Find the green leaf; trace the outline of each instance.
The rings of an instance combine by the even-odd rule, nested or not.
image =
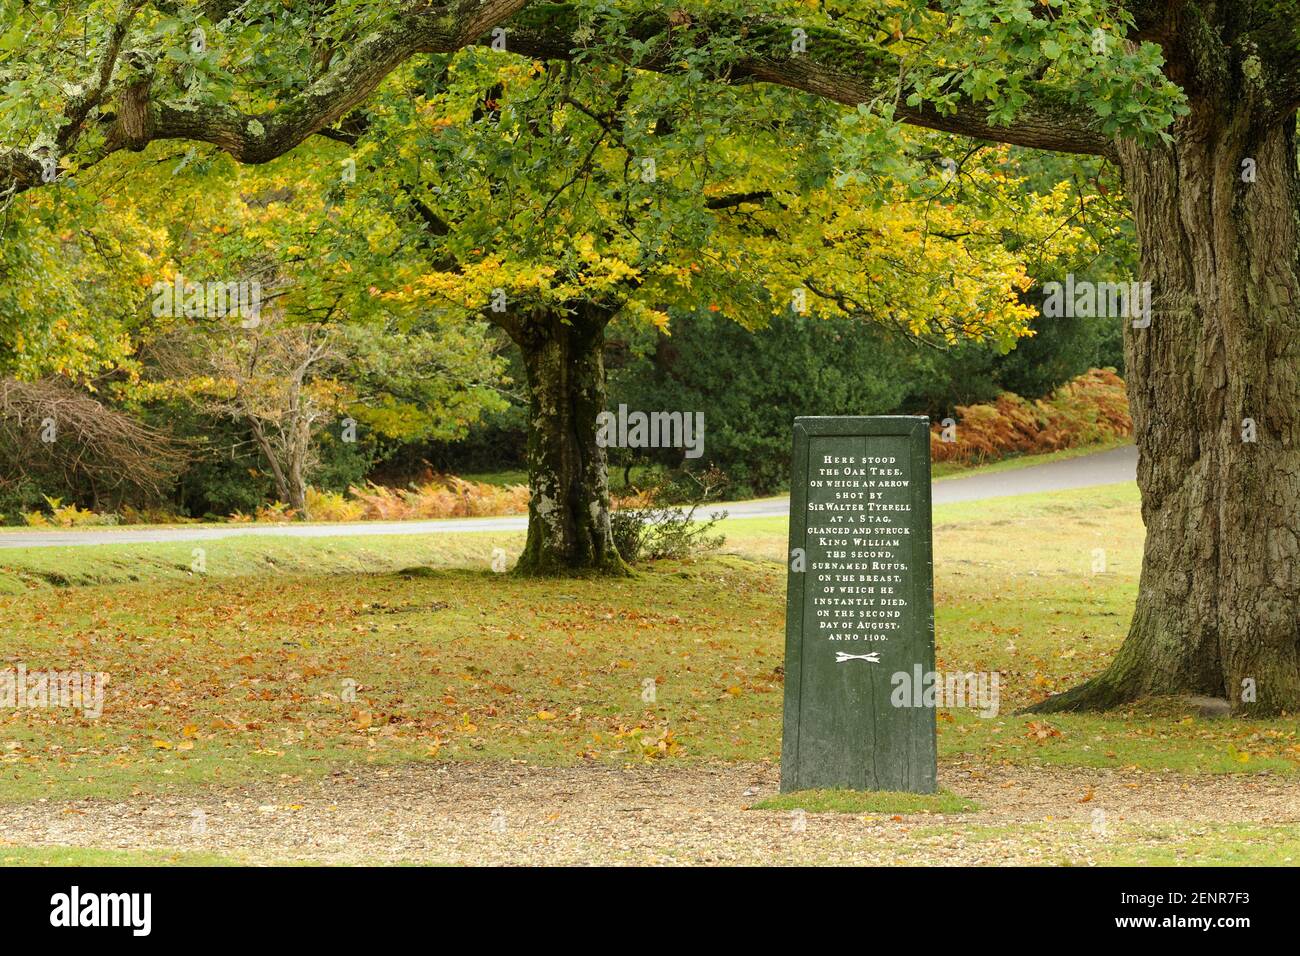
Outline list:
[[[16,49],[21,43],[25,34],[21,22],[14,24],[7,32],[0,36],[0,51],[10,51]]]

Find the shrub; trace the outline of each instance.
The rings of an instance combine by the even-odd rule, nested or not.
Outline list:
[[[262,505],[257,508],[255,520],[259,522],[274,523],[285,523],[293,521],[297,518],[297,511],[286,503],[279,501]]]
[[[130,525],[147,524],[179,524],[196,523],[199,519],[176,514],[174,505],[168,504],[162,504],[137,508],[130,505],[124,505],[121,510],[121,523]]]
[[[725,542],[724,536],[711,533],[718,522],[726,517],[726,512],[713,512],[703,521],[695,517],[698,508],[710,498],[716,498],[725,484],[719,472],[712,470],[699,477],[697,500],[684,507],[664,503],[658,486],[639,493],[634,497],[621,500],[623,508],[611,515],[611,525],[615,546],[626,563],[665,558],[680,558],[717,549]]]
[[[45,496],[44,500],[51,511],[49,515],[39,511],[29,512],[23,515],[24,522],[31,527],[47,527],[54,526],[68,528],[75,527],[117,525],[120,519],[116,514],[106,514],[87,509],[80,509],[75,502],[64,505],[62,499]]]
[[[489,517],[527,513],[529,494],[526,485],[500,486],[472,481],[449,475],[431,475],[406,489],[397,489],[369,483],[364,487],[351,487],[348,495],[309,487],[307,491],[308,513],[312,521],[339,522],[372,520],[391,521],[463,517]],[[257,507],[253,515],[240,511],[233,512],[229,520],[236,522],[260,522],[281,523],[295,520],[297,512],[282,501]]]
[[[361,501],[349,499],[341,493],[334,491],[321,491],[309,486],[306,496],[308,511],[312,521],[331,522],[348,522],[362,520],[367,506]]]
[[[1047,400],[1029,401],[1010,393],[1002,393],[993,403],[957,407],[957,442],[942,442],[942,423],[932,425],[931,448],[933,460],[979,462],[1020,454],[1040,453],[1085,446],[1132,435],[1133,428],[1123,382],[1113,369],[1093,369],[1060,387]]]
[[[62,498],[74,499],[91,508],[115,508],[124,503],[145,503],[160,500],[168,494],[191,451],[166,432],[143,423],[133,416],[106,404],[68,380],[57,376],[33,382],[0,377],[0,496],[11,508],[13,500],[27,499],[26,508],[38,504],[30,495],[36,489],[58,492]],[[86,517],[96,512],[66,512],[69,521],[105,523],[107,519]],[[57,422],[57,441],[45,431]]]
[[[529,493],[526,485],[499,486],[446,475],[434,475],[407,489],[396,489],[370,484],[363,488],[353,487],[349,493],[363,505],[362,518],[368,520],[395,520],[461,517],[484,517],[527,513]]]

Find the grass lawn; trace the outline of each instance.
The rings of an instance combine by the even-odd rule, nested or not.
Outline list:
[[[96,721],[64,709],[0,711],[0,801],[158,792],[202,785],[318,776],[338,766],[438,760],[518,759],[543,764],[778,760],[782,685],[785,518],[729,520],[725,553],[698,560],[658,563],[627,582],[521,580],[489,571],[492,548],[518,552],[523,535],[464,534],[375,539],[236,539],[205,543],[207,574],[190,572],[193,543],[14,550],[0,553],[1,666],[104,671],[110,675],[104,714]],[[942,670],[1000,671],[1003,709],[991,720],[969,711],[940,713],[940,755],[977,754],[1011,762],[1214,773],[1295,772],[1300,763],[1296,721],[1201,720],[1175,701],[1101,716],[1021,717],[1015,710],[1100,670],[1123,637],[1137,584],[1142,534],[1135,489],[1128,485],[936,507],[935,530],[938,665]],[[1106,571],[1092,572],[1100,549]]]
[[[76,847],[17,847],[0,844],[0,866],[49,867],[87,866],[92,867],[126,866],[133,867],[176,866],[226,866],[239,865],[240,861],[216,854],[197,852],[131,851],[91,849]]]

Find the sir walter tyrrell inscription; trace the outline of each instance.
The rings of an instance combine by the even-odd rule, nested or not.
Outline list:
[[[781,789],[785,791],[819,788],[935,792],[937,772],[934,708],[891,704],[892,677],[897,673],[930,673],[934,668],[929,432],[928,418],[888,417],[799,417],[794,424]]]

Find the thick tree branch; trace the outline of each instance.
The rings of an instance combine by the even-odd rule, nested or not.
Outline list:
[[[232,107],[211,104],[191,109],[151,100],[149,76],[120,90],[104,148],[83,161],[87,166],[121,149],[140,150],[155,140],[181,139],[211,143],[244,163],[264,163],[284,154],[314,133],[333,124],[367,98],[389,73],[412,55],[423,52],[455,52],[525,6],[528,0],[456,0],[435,4],[414,0],[390,25],[361,39],[322,77],[272,110],[254,115]],[[0,194],[24,191],[40,184],[41,163],[23,150],[0,150]],[[74,143],[88,108],[77,118],[78,105],[69,109],[68,148]],[[110,48],[114,63],[123,38],[115,33]],[[148,57],[139,56],[135,62],[142,67]],[[132,12],[142,3],[130,0]]]
[[[738,46],[748,52],[720,66],[717,78],[733,82],[758,81],[800,90],[840,103],[854,106],[884,99],[894,104],[896,115],[908,124],[985,140],[1070,153],[1114,156],[1112,141],[1101,133],[1092,114],[1066,103],[1064,97],[1044,85],[1012,125],[995,125],[981,105],[961,100],[953,112],[941,114],[929,106],[910,107],[897,96],[902,61],[877,44],[825,28],[800,28],[796,23],[768,18],[721,17],[709,22],[674,23],[672,14],[652,13],[623,25],[628,39],[649,45],[645,54],[624,61],[637,68],[662,72],[680,71],[695,47],[716,37],[739,37]],[[511,51],[539,59],[571,59],[582,50],[576,37],[585,32],[572,6],[550,4],[525,8],[507,23],[507,46]],[[796,27],[805,31],[804,50],[796,53],[792,41]],[[490,42],[490,37],[479,37],[480,44]]]
[[[60,153],[64,153],[80,134],[82,126],[92,109],[100,105],[111,81],[125,39],[135,16],[145,0],[131,0],[125,3],[111,30],[94,79],[94,84],[71,101],[65,111],[66,119],[57,137],[57,141]]]
[[[1295,115],[1300,106],[1300,3],[1292,3],[1283,11],[1278,4],[1254,4],[1249,29],[1235,45],[1241,58],[1243,78],[1247,83],[1252,79],[1245,74],[1255,69],[1255,64],[1247,65],[1253,56],[1261,72],[1256,81],[1268,92],[1276,119],[1285,119]]]
[[[355,43],[324,76],[272,110],[257,115],[217,104],[188,108],[152,100],[147,55],[133,59],[143,78],[120,90],[103,149],[81,160],[85,166],[121,149],[140,150],[156,139],[181,139],[211,143],[244,163],[264,163],[282,155],[311,135],[331,126],[368,98],[389,73],[415,53],[451,53],[469,44],[490,42],[488,31],[505,24],[509,51],[542,59],[572,60],[579,52],[581,28],[575,9],[565,4],[530,4],[528,0],[453,0],[435,4],[412,0],[392,23]],[[941,113],[929,106],[909,107],[899,96],[901,60],[875,43],[822,27],[806,29],[806,50],[796,51],[791,43],[796,24],[769,18],[720,16],[712,23],[695,23],[681,11],[645,13],[625,25],[625,36],[646,44],[635,57],[630,42],[622,59],[635,68],[667,72],[681,69],[686,56],[715,37],[733,38],[742,54],[722,60],[715,69],[715,79],[728,82],[765,82],[801,90],[848,105],[882,101],[892,103],[899,118],[914,125],[981,139],[1064,152],[1112,155],[1113,144],[1096,129],[1092,118],[1044,86],[1011,126],[993,124],[982,106],[962,100],[953,111]],[[125,26],[114,28],[93,90],[67,108],[66,149],[73,145],[92,108],[104,98],[117,60],[135,52],[120,53]],[[0,194],[23,191],[40,183],[40,162],[22,150],[0,150]],[[133,14],[141,0],[123,0]]]
[[[152,109],[147,139],[186,139],[212,143],[243,163],[263,163],[283,155],[315,132],[332,125],[366,99],[391,71],[417,52],[453,52],[526,5],[527,0],[457,0],[453,3],[430,6],[417,2],[390,27],[360,40],[327,74],[287,102],[266,113],[254,116],[237,110],[211,107],[193,111],[167,105]]]
[[[772,192],[764,190],[723,195],[707,199],[704,206],[711,210],[729,209],[747,203],[758,203],[765,199],[771,198]]]
[[[74,96],[64,110],[65,118],[55,138],[56,149],[55,161],[70,148],[82,131],[85,122],[91,111],[101,104],[108,89],[131,24],[145,0],[124,0],[111,27],[96,69],[86,88]],[[0,150],[0,198],[36,185],[42,181],[43,165],[33,154],[16,149]]]
[[[1204,88],[1213,88],[1217,94],[1260,100],[1262,95],[1268,98],[1270,121],[1284,121],[1300,110],[1300,3],[1274,0],[1234,0],[1232,4],[1208,3],[1203,0],[1128,0],[1126,6],[1136,23],[1130,39],[1157,43],[1165,53],[1168,77],[1194,96]]]

